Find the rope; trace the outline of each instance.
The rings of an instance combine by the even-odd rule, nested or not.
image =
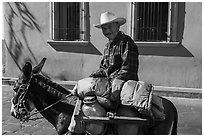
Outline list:
[[[50,105],[42,110],[38,111],[34,113],[27,117],[30,118],[32,116],[42,112],[52,107],[62,101],[66,99],[68,99],[66,98],[72,95],[71,93],[65,96],[65,97]]]

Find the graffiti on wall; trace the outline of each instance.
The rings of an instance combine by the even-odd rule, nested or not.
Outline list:
[[[36,30],[41,33],[41,30],[39,24],[34,16],[26,4],[27,3],[19,2],[9,2],[7,3],[6,3],[8,7],[8,12],[5,12],[4,15],[5,20],[8,25],[9,29],[8,27],[9,38],[4,41],[4,45],[5,45],[9,53],[19,69],[21,70],[21,68],[24,64],[26,61],[30,61],[33,64],[37,64],[37,60],[29,45],[29,43],[26,33],[28,29],[32,30]],[[16,27],[16,22],[18,22],[19,27]]]

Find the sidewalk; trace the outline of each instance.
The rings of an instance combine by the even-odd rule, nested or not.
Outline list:
[[[192,88],[188,88],[172,87],[156,86],[154,86],[154,94],[157,95],[169,97],[176,97],[193,98],[197,98],[202,99],[202,89]],[[61,85],[66,88],[71,89],[73,88],[76,82],[77,81],[54,81],[57,83]],[[17,78],[5,77],[3,77],[2,80],[2,85],[13,85],[15,81],[16,79],[17,81]]]

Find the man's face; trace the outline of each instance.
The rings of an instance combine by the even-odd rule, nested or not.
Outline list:
[[[116,36],[119,30],[119,24],[114,22],[115,23],[110,23],[102,25],[102,31],[105,37],[106,37],[110,40],[113,40]]]

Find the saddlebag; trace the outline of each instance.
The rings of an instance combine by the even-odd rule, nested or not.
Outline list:
[[[129,81],[125,82],[121,92],[120,97],[122,105],[131,106],[135,107],[139,112],[140,113],[151,117],[154,119],[158,119],[162,120],[165,119],[165,115],[163,111],[164,110],[163,108],[162,99],[154,95],[153,94],[153,87],[151,84],[141,81],[127,80]]]
[[[83,100],[85,96],[91,96],[95,95],[94,87],[95,83],[95,78],[86,78],[79,80],[76,84],[72,91],[72,94],[79,97],[79,98]]]
[[[96,96],[98,101],[102,106],[106,108],[110,108],[111,107],[110,94],[111,91],[108,78],[85,78],[80,80],[79,80],[72,91],[74,95],[78,96],[79,98],[83,100],[85,96],[91,96],[95,95]]]

